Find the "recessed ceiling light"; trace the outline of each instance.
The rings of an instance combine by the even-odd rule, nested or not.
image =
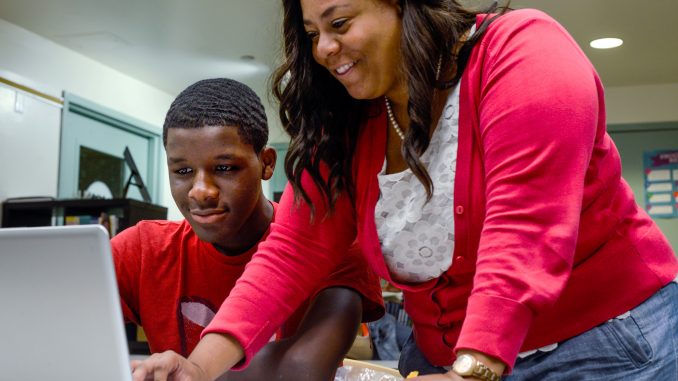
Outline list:
[[[609,49],[618,47],[622,45],[624,41],[618,38],[599,38],[601,39],[596,39],[590,42],[590,46],[593,48],[598,49]]]

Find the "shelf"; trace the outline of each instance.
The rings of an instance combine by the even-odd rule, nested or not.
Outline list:
[[[116,233],[145,219],[167,219],[167,208],[132,199],[80,199],[35,201],[31,199],[13,199],[3,202],[2,227],[28,227],[62,225],[66,224],[65,216],[90,216],[96,220],[103,212],[117,217],[119,224]]]

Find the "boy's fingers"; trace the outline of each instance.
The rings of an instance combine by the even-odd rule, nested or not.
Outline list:
[[[173,361],[175,353],[168,351],[169,352],[157,353],[142,362],[137,360],[131,362],[133,371],[133,381],[166,381],[170,373],[175,367],[176,361]]]
[[[145,367],[142,365],[135,367],[133,369],[132,375],[133,381],[145,381],[146,375],[147,373]]]
[[[167,381],[168,379],[169,373],[167,369],[165,368],[157,368],[155,369],[154,370],[153,377],[153,381]]]
[[[140,360],[131,360],[130,363],[130,367],[132,372],[134,372],[134,370],[143,362]]]

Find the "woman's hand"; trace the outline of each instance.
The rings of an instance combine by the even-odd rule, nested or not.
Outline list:
[[[469,354],[484,364],[497,374],[502,375],[506,367],[504,363],[497,359],[489,356],[481,352],[467,349],[457,351],[457,356],[464,354]],[[409,379],[415,381],[448,381],[452,380],[457,381],[466,381],[479,380],[478,378],[472,377],[462,377],[453,372],[452,370],[444,374],[428,375]]]
[[[452,371],[450,371],[444,374],[438,374],[421,376],[408,379],[408,380],[413,381],[470,381],[479,380],[478,378],[470,377],[463,378]]]
[[[138,360],[131,361],[133,381],[208,381],[203,370],[194,363],[173,351],[165,351],[167,352],[157,353],[142,361]]]
[[[467,381],[470,379],[464,379],[450,371],[450,372],[443,374],[439,374],[420,376],[412,378],[408,378],[408,380],[415,381],[452,381],[450,380],[459,381]]]

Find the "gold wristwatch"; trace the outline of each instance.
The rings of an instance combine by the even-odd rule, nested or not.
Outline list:
[[[475,377],[487,381],[500,381],[501,377],[484,364],[469,354],[464,354],[457,357],[452,367],[453,372],[462,377]]]

